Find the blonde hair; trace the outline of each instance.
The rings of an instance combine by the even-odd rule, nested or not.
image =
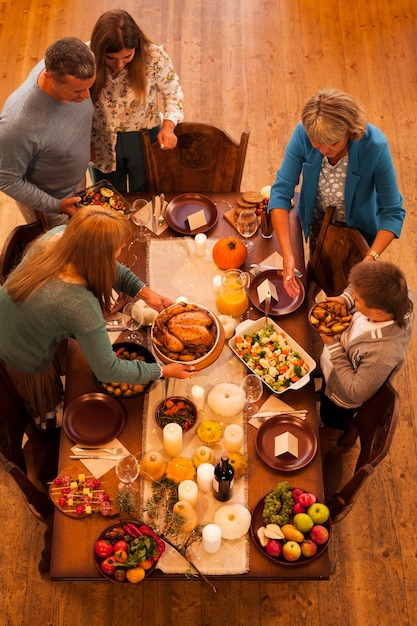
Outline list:
[[[349,140],[361,140],[366,130],[366,117],[362,106],[350,95],[335,89],[324,89],[309,98],[303,109],[301,119],[310,141],[317,144],[334,145],[347,133]]]
[[[105,54],[119,52],[125,49],[135,49],[135,54],[132,60],[127,65],[129,86],[133,89],[138,100],[144,102],[146,94],[146,53],[152,41],[147,37],[128,13],[120,8],[106,12],[100,16],[95,25],[91,36],[90,47],[96,58],[96,79],[91,90],[91,94],[93,102],[97,101],[106,81],[106,73]]]
[[[39,291],[50,279],[58,276],[69,264],[85,282],[87,287],[99,301],[103,310],[110,310],[112,289],[117,275],[117,267],[115,257],[116,252],[128,239],[131,233],[131,228],[128,218],[111,209],[96,206],[82,207],[71,219],[60,237],[52,238],[41,237],[34,242],[23,260],[7,279],[5,287],[13,302],[27,301]]]

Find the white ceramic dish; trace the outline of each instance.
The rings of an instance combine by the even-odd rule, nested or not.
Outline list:
[[[279,333],[284,333],[287,341],[293,350],[297,351],[309,367],[308,372],[296,382],[285,388],[279,391],[275,390],[263,380],[263,382],[270,392],[276,395],[279,395],[289,390],[296,390],[301,388],[309,382],[311,374],[316,367],[316,362],[308,353],[279,326],[268,316],[268,324],[273,326],[275,331]],[[249,367],[247,363],[241,358],[236,349],[236,337],[246,334],[252,334],[262,330],[265,325],[265,318],[263,317],[256,320],[246,320],[240,323],[235,329],[235,334],[229,341],[229,346],[232,351],[253,374],[258,375],[256,371]]]

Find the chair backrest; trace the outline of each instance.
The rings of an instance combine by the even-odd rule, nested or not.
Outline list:
[[[26,474],[26,463],[22,447],[22,439],[29,421],[31,419],[22,400],[18,394],[5,370],[0,365],[0,462],[6,472],[10,474],[23,493],[29,503],[44,521],[54,512],[54,505],[45,493],[39,490]]]
[[[243,131],[239,143],[219,127],[201,122],[184,122],[177,125],[175,132],[178,138],[177,148],[170,150],[162,150],[157,142],[151,143],[148,132],[141,131],[144,149],[144,153],[149,189],[152,193],[171,192],[239,192],[245,160],[250,131]]]
[[[360,450],[353,476],[333,495],[326,502],[330,509],[333,522],[337,522],[348,513],[361,486],[369,475],[373,473],[376,467],[388,453],[398,421],[400,402],[398,393],[389,382],[385,382],[383,386],[368,400],[362,405],[347,431],[341,437],[338,442],[340,453],[353,447],[358,437],[360,441]]]
[[[28,244],[45,231],[40,221],[28,224],[20,225],[14,228],[9,235],[4,243],[0,256],[0,275],[5,280],[11,271],[16,267],[23,257],[24,251]]]
[[[367,242],[360,232],[348,227],[331,223],[335,208],[330,206],[326,211],[312,258],[307,267],[307,282],[314,284],[325,292],[327,296],[335,296],[340,294],[347,286],[350,269],[363,259],[369,249]]]

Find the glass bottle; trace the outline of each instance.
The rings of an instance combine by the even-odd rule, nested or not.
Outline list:
[[[230,499],[232,495],[234,480],[234,470],[232,466],[229,462],[229,456],[227,451],[224,451],[221,458],[214,471],[213,484],[213,495],[218,500],[224,502]]]

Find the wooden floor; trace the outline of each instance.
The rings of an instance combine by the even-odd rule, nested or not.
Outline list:
[[[383,257],[401,265],[411,285],[417,293],[416,249],[417,229],[417,172],[416,111],[417,89],[417,5],[415,0],[147,0],[126,0],[119,5],[130,11],[153,40],[163,43],[171,55],[184,88],[186,119],[215,122],[237,137],[246,126],[251,132],[242,189],[257,189],[272,182],[286,144],[307,97],[322,87],[333,86],[353,93],[365,106],[369,121],[380,127],[388,137],[408,215],[402,236]],[[0,524],[3,536],[0,564],[0,626],[76,626],[85,624],[167,626],[186,623],[192,626],[325,626],[359,626],[414,625],[417,619],[417,556],[416,543],[417,423],[415,414],[417,369],[414,361],[417,345],[415,334],[406,364],[394,383],[401,396],[400,421],[390,453],[366,485],[352,513],[334,529],[330,550],[334,571],[329,581],[285,582],[262,582],[218,581],[216,596],[206,584],[196,581],[125,586],[108,584],[52,583],[36,570],[43,544],[43,526],[28,512],[14,483],[2,473],[0,485]],[[50,42],[64,35],[76,35],[88,41],[94,21],[103,11],[118,5],[112,0],[11,0],[0,3],[0,104],[19,85]],[[0,245],[10,230],[21,220],[11,200],[0,196]]]

